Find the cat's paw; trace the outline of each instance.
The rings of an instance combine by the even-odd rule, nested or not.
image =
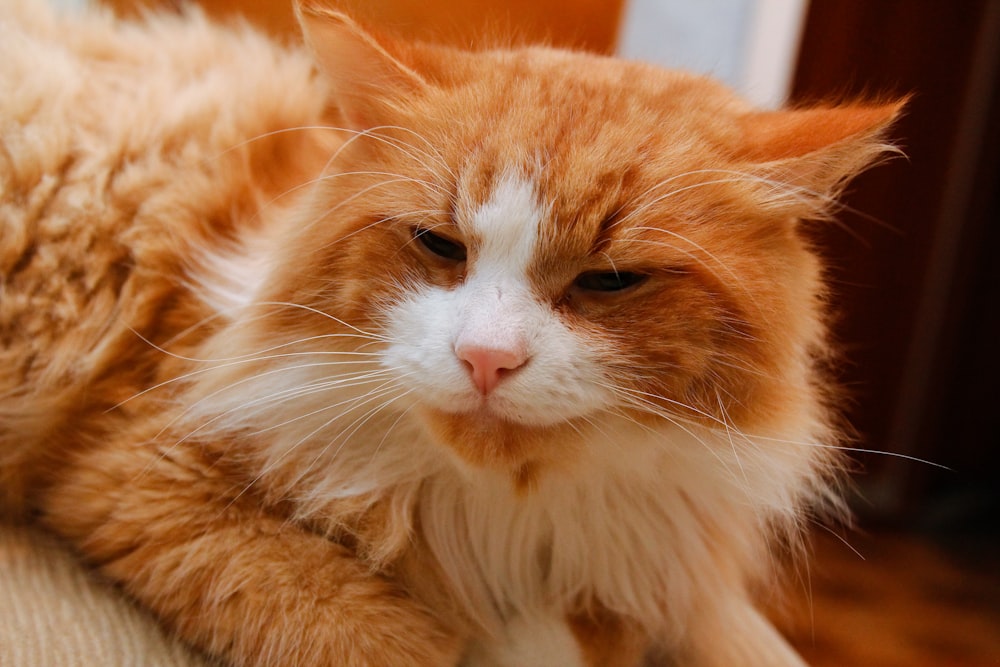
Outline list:
[[[332,588],[324,597],[318,589],[311,591],[320,596],[279,617],[278,625],[265,628],[271,639],[252,653],[269,657],[262,660],[252,659],[248,662],[256,667],[276,667],[288,665],[307,665],[315,667],[453,667],[458,664],[461,653],[461,642],[427,610],[389,582],[367,576]]]
[[[207,552],[188,548],[174,552],[157,550],[152,558],[143,558],[141,572],[112,572],[137,598],[145,600],[180,637],[234,667],[456,667],[463,644],[439,619],[392,580],[374,573],[348,550],[316,536],[289,529],[270,534],[259,533],[236,550],[227,549],[225,557],[210,558]],[[166,571],[175,565],[178,585],[165,590],[157,577],[146,576],[153,570]],[[241,544],[220,532],[212,536],[222,544]],[[176,561],[168,557],[172,552],[180,555]]]

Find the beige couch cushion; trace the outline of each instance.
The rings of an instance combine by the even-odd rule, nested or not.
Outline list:
[[[151,617],[137,608],[111,586],[102,582],[76,562],[57,540],[33,528],[0,523],[0,665],[7,667],[207,667],[210,663],[195,655],[180,644],[167,638]]]

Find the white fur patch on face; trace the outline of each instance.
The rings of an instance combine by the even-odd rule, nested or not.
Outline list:
[[[527,270],[535,252],[541,223],[546,214],[538,205],[534,185],[529,181],[508,172],[498,180],[488,201],[479,208],[472,218],[472,227],[479,240],[475,265],[471,273],[477,276],[497,278],[501,277],[526,279]]]
[[[471,222],[476,241],[474,259],[462,290],[467,295],[459,312],[460,325],[455,342],[455,353],[462,359],[470,359],[469,351],[491,351],[490,355],[515,360],[511,365],[517,366],[531,358],[531,341],[543,326],[549,310],[533,297],[527,274],[537,246],[538,230],[545,213],[537,206],[534,188],[530,182],[506,173],[496,184],[489,200],[476,211]]]
[[[395,369],[424,404],[451,413],[485,411],[498,417],[524,424],[549,425],[584,415],[609,403],[608,390],[601,388],[602,375],[593,342],[571,330],[535,292],[529,278],[529,269],[535,259],[540,229],[548,213],[538,205],[534,184],[509,172],[496,180],[491,195],[467,221],[470,251],[466,281],[453,288],[427,286],[412,292],[387,311],[388,333],[393,341],[384,355],[384,364]],[[469,364],[462,360],[460,350],[470,349],[508,351],[524,361],[484,396],[471,377]]]

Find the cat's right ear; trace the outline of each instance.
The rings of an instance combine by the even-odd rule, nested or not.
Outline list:
[[[374,35],[360,26],[346,14],[326,7],[321,0],[301,0],[295,4],[296,13],[307,45],[333,87],[333,98],[350,130],[364,130],[389,122],[388,115],[392,108],[427,86],[426,81],[399,57],[406,48],[389,38]]]

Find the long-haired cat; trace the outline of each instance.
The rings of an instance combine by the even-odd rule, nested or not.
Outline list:
[[[635,666],[654,659],[687,666],[798,665],[802,663],[753,604],[777,552],[795,547],[803,523],[838,508],[835,398],[822,371],[829,361],[821,267],[799,227],[829,212],[840,186],[888,148],[881,137],[901,106],[894,102],[758,112],[713,81],[638,63],[544,48],[468,52],[413,43],[363,29],[342,13],[308,2],[298,8],[308,50],[281,48],[248,30],[214,27],[195,14],[122,24],[102,14],[61,19],[26,1],[5,3],[0,26],[0,496],[7,515],[30,517],[70,542],[83,560],[115,582],[183,640],[234,665]]]

